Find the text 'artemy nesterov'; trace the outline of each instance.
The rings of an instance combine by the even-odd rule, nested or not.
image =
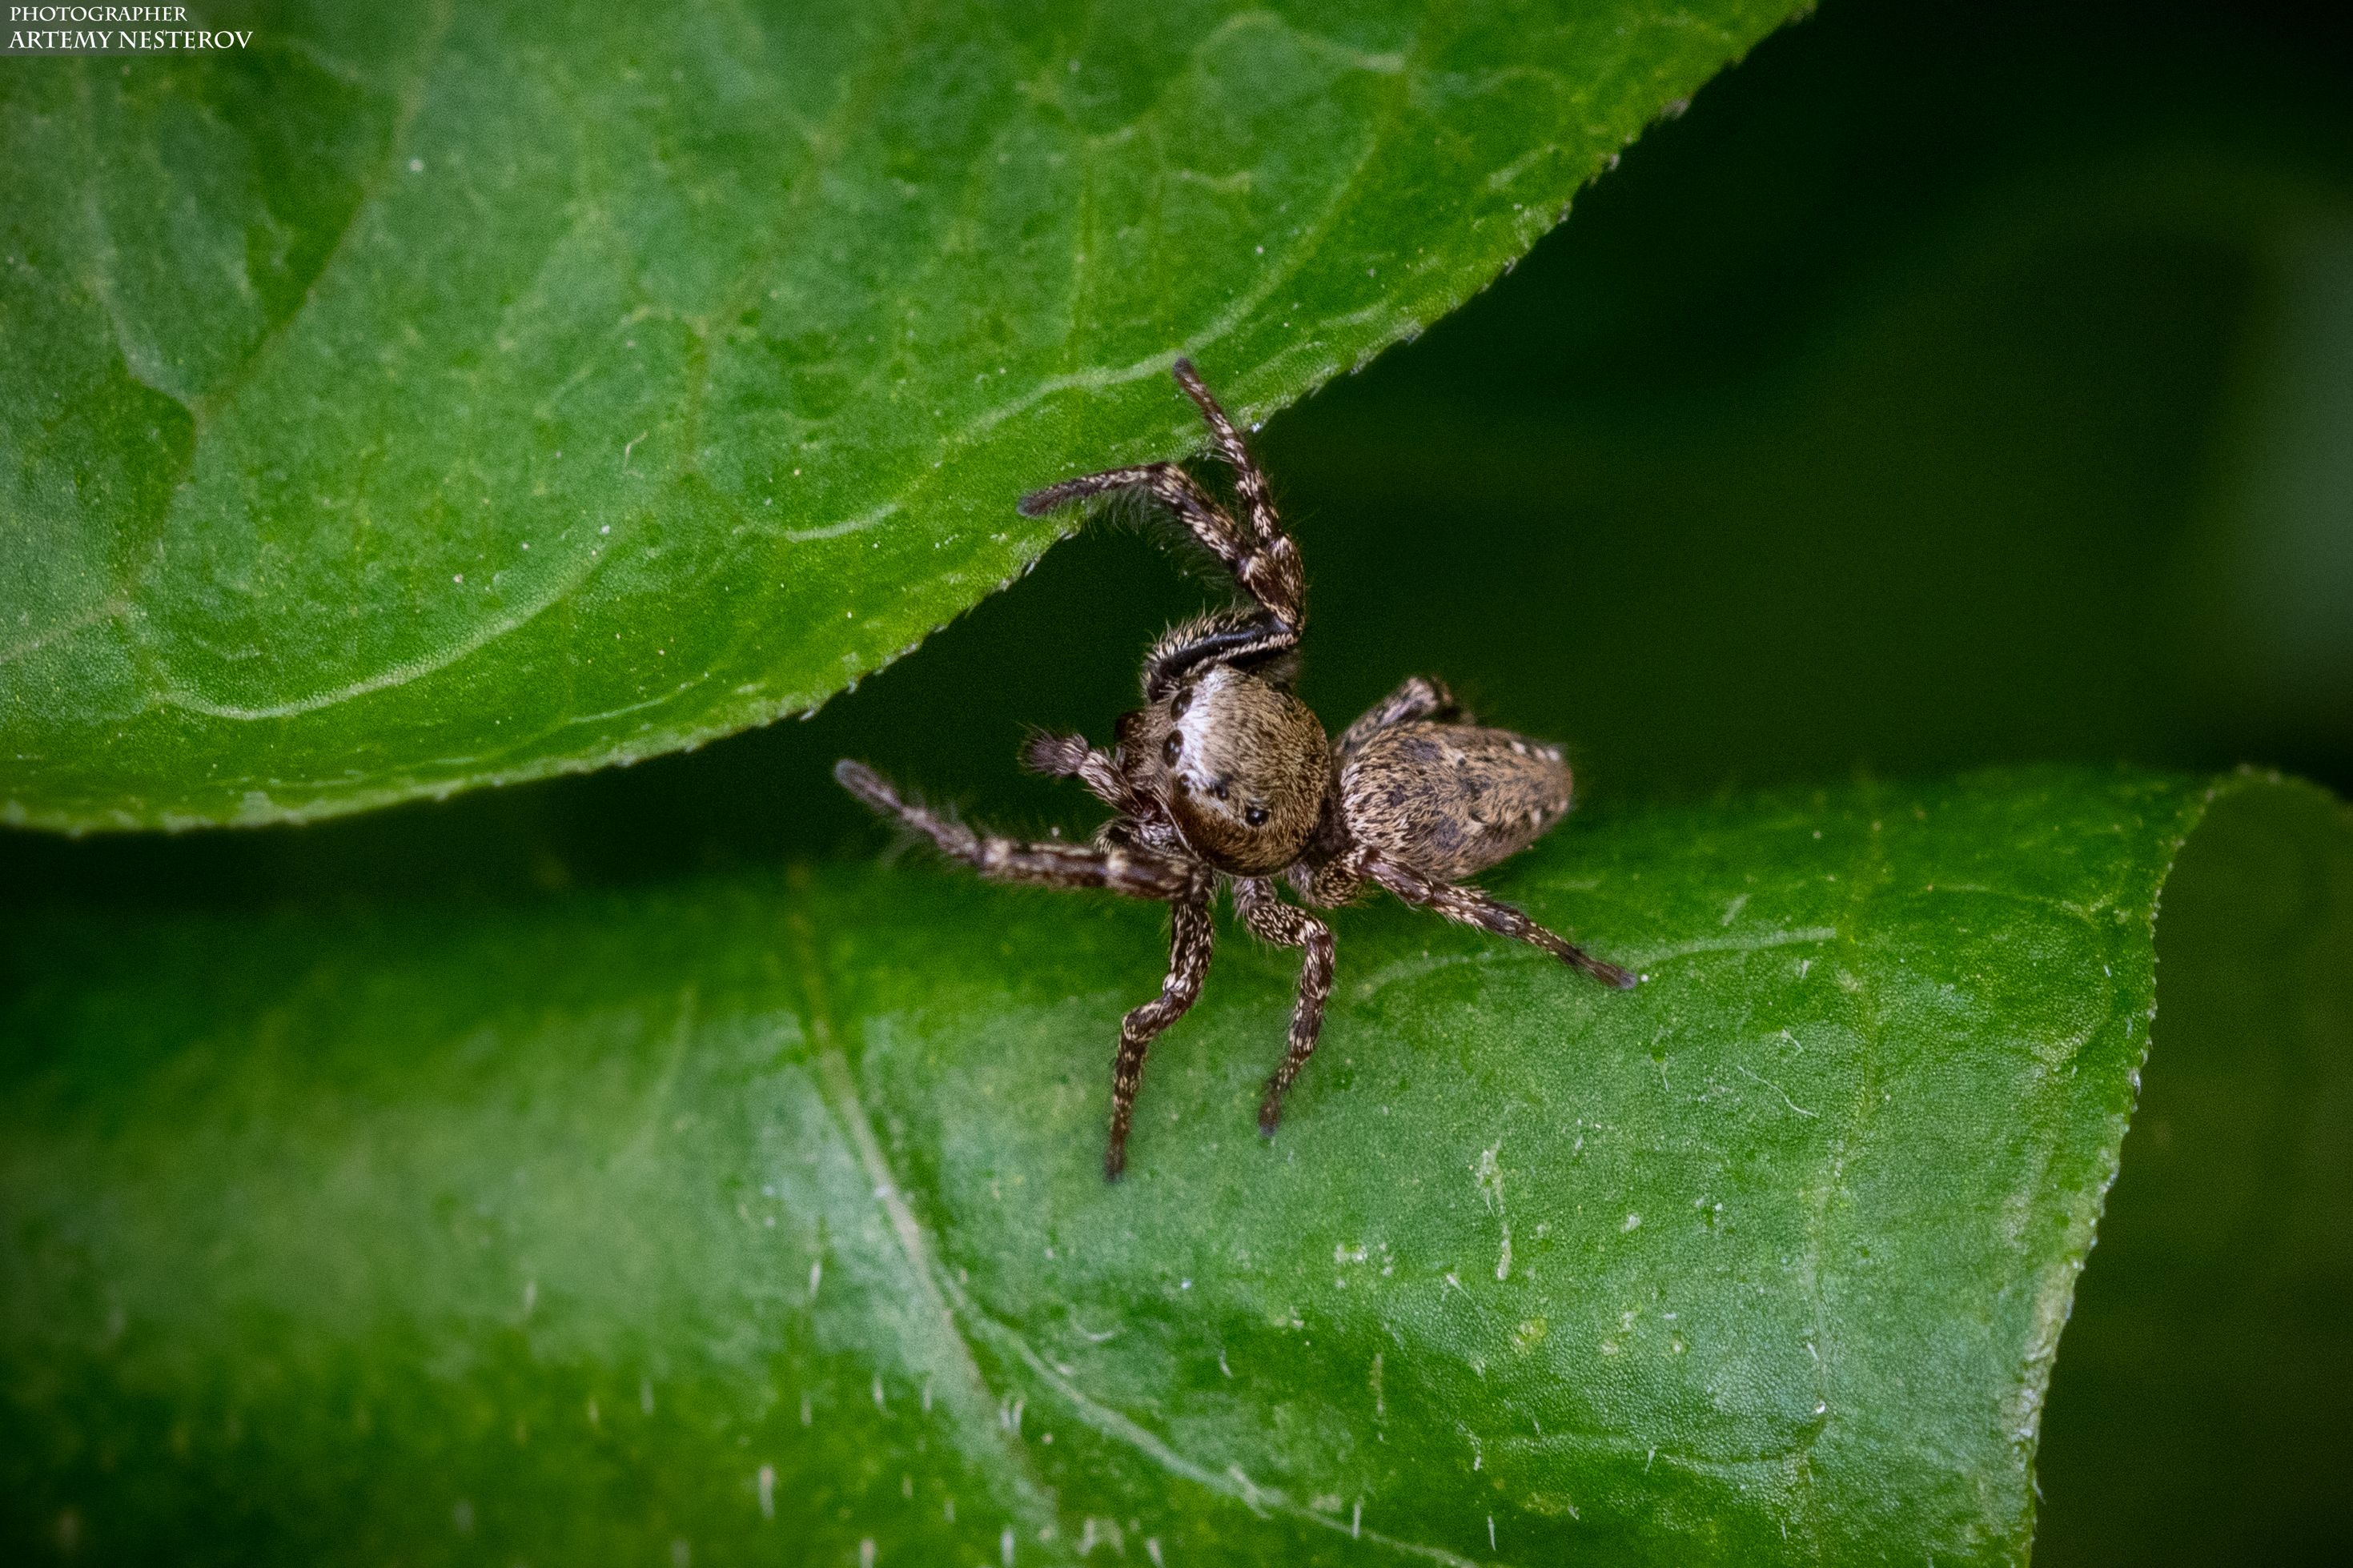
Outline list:
[[[152,54],[245,49],[254,36],[250,29],[212,29],[190,26],[186,7],[179,5],[13,5],[8,8],[11,28],[8,53]]]

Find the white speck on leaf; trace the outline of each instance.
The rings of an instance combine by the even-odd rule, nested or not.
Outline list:
[[[1494,1277],[1499,1280],[1508,1279],[1512,1263],[1511,1232],[1504,1197],[1504,1181],[1498,1160],[1500,1143],[1482,1152],[1476,1169],[1478,1185],[1490,1211],[1499,1218],[1500,1244]]]

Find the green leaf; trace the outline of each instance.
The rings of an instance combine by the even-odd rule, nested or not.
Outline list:
[[[1260,416],[1443,314],[1518,258],[1622,144],[1781,20],[1788,0],[1427,6],[1377,0],[1340,9],[1156,4],[1048,11],[808,4],[549,15],[538,5],[324,7],[259,18],[249,49],[202,57],[18,61],[0,85],[0,818],[68,829],[298,819],[660,753],[816,706],[1020,573],[1070,524],[1018,518],[1014,497],[1069,470],[1187,448],[1198,437],[1162,372],[1189,350],[1240,412]]]
[[[1296,962],[1228,938],[1201,1004],[1155,1051],[1124,1184],[1098,1175],[1110,1045],[1120,1013],[1157,984],[1155,910],[983,885],[916,864],[499,905],[454,900],[338,915],[57,918],[5,932],[13,975],[0,1000],[0,1505],[10,1531],[109,1556],[233,1561],[1054,1562],[2019,1562],[2027,1553],[2042,1395],[2149,1043],[2158,897],[2177,848],[2218,803],[2211,873],[2168,891],[2166,921],[2199,941],[2254,923],[2263,942],[2167,942],[2166,973],[2209,999],[2188,1016],[2229,1038],[2214,980],[2253,974],[2294,998],[2314,1096],[2341,1092],[2353,1054],[2353,822],[2319,792],[2268,782],[2042,772],[1581,819],[1495,877],[1497,889],[1649,977],[1633,994],[1606,992],[1535,953],[1386,904],[1339,915],[1340,979],[1324,1043],[1271,1144],[1254,1132],[1256,1092],[1280,1046]],[[2281,1214],[2342,1212],[2345,1173],[2322,1163]],[[2342,1358],[2342,1313],[2316,1343]]]

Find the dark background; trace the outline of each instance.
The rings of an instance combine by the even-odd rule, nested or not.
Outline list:
[[[2053,758],[2207,768],[2267,763],[2353,791],[2353,6],[2047,4],[1958,5],[1831,0],[1643,138],[1515,271],[1424,336],[1273,420],[1260,438],[1315,584],[1304,690],[1335,728],[1409,671],[1438,672],[1499,721],[1569,742],[1584,795],[1599,808],[1776,784]],[[500,898],[871,849],[881,837],[826,776],[834,757],[857,753],[1007,826],[1090,824],[1097,815],[1075,790],[1019,776],[1012,761],[1024,721],[1109,734],[1149,635],[1206,596],[1147,535],[1104,529],[1055,549],[1035,574],[817,716],[639,766],[303,828],[79,841],[0,833],[0,895],[22,903],[318,904],[428,893]],[[2100,1528],[2102,1466],[2071,1451],[2063,1355],[2046,1460],[2045,1561],[2091,1561],[2123,1548]],[[2265,1557],[2322,1550],[2322,1535],[2267,1532]],[[2232,1554],[2227,1510],[2183,1554]]]

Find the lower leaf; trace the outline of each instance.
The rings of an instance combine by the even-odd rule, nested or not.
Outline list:
[[[1324,1037],[1271,1143],[1254,1131],[1258,1089],[1281,1048],[1295,960],[1226,932],[1202,1005],[1155,1049],[1123,1184],[1098,1173],[1110,1049],[1119,1014],[1158,983],[1155,910],[984,886],[923,866],[864,867],[512,906],[426,904],[322,916],[53,922],[9,932],[0,1092],[0,1516],[21,1544],[185,1561],[577,1561],[1147,1562],[2022,1560],[2044,1391],[2132,1108],[2157,1000],[2157,902],[2178,848],[2212,811],[2219,858],[2271,855],[2272,871],[2187,882],[2167,921],[2226,932],[2239,906],[2273,902],[2266,942],[2231,963],[2301,980],[2313,1068],[2342,1083],[2353,937],[2353,827],[2334,802],[2280,782],[2052,772],[1580,819],[1492,879],[1496,890],[1645,980],[1610,993],[1536,953],[1383,905],[1339,915],[1339,981]],[[2302,900],[2277,912],[2280,864]]]

